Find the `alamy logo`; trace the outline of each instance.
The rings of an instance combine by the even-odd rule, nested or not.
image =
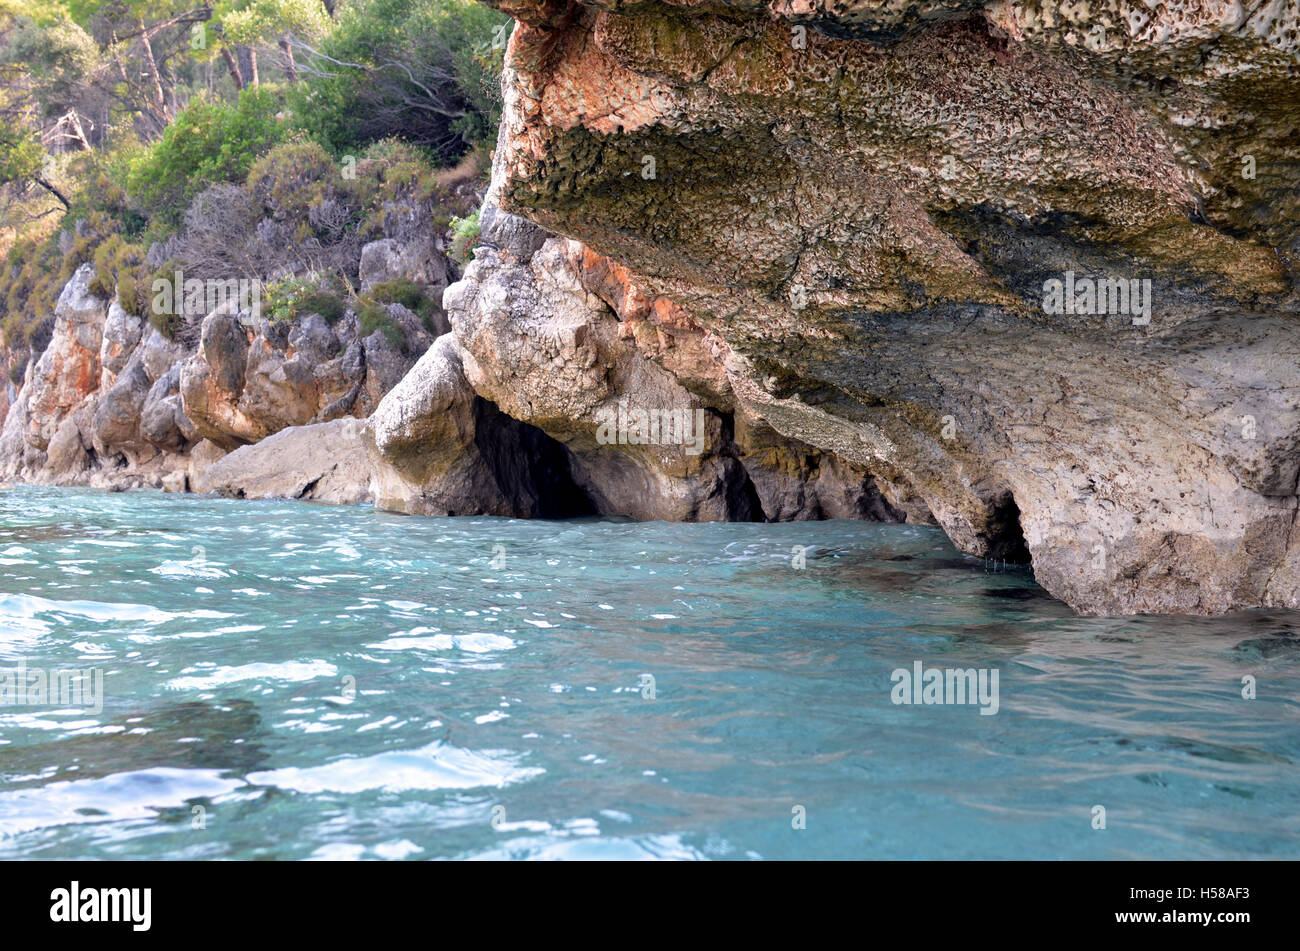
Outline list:
[[[606,407],[597,411],[597,442],[602,445],[682,445],[688,455],[698,455],[704,450],[705,434],[705,411],[701,407],[694,410],[677,408],[661,409],[628,408],[627,403],[620,403],[615,407]]]
[[[104,669],[96,668],[46,671],[40,668],[28,668],[24,660],[15,668],[0,668],[0,705],[56,705],[64,707],[78,707],[96,713],[102,713]]]
[[[151,926],[151,888],[82,888],[75,879],[67,889],[59,888],[51,892],[50,920],[54,922],[131,922],[136,932],[148,931]]]
[[[204,317],[221,308],[226,308],[233,303],[239,312],[248,312],[255,318],[260,316],[261,281],[245,279],[185,279],[183,270],[177,269],[172,279],[156,278],[152,285],[152,310],[153,314]]]
[[[898,668],[891,673],[891,700],[896,705],[954,705],[979,704],[981,715],[995,715],[999,709],[999,669],[984,669],[924,668],[920,660],[914,662],[912,669]]]
[[[1043,282],[1043,309],[1045,313],[1055,315],[1068,314],[1091,315],[1132,315],[1134,325],[1150,324],[1152,296],[1151,280],[1102,278],[1096,280],[1086,277],[1077,278],[1072,270],[1066,270],[1064,280],[1053,278]]]

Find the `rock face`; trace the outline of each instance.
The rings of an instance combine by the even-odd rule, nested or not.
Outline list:
[[[591,513],[593,507],[573,485],[566,453],[536,429],[506,416],[476,394],[465,378],[461,351],[454,335],[442,336],[411,371],[385,398],[372,419],[372,456],[374,461],[377,505],[387,510],[420,515],[496,515],[526,517],[559,517]]]
[[[443,300],[454,330],[464,376],[472,390],[511,417],[534,426],[564,446],[575,485],[599,514],[674,521],[791,519],[833,516],[902,518],[881,499],[865,469],[827,463],[827,476],[840,484],[826,491],[826,505],[811,485],[822,474],[817,452],[806,446],[814,461],[779,458],[790,442],[737,421],[724,376],[693,350],[697,338],[675,342],[672,329],[652,324],[626,306],[623,320],[600,294],[629,296],[604,261],[592,259],[578,243],[548,236],[526,221],[498,212],[491,202],[484,207],[482,245],[462,280],[449,288]]]
[[[388,331],[364,332],[357,316],[348,311],[334,326],[312,313],[291,323],[275,322],[226,304],[204,317],[194,333],[167,339],[145,319],[91,293],[95,266],[86,264],[75,273],[58,300],[51,342],[35,364],[26,368],[23,385],[0,401],[4,425],[0,441],[0,478],[28,482],[123,487],[150,486],[213,492],[204,474],[224,454],[286,430],[335,420],[366,419],[436,337],[419,318],[400,304],[387,304]],[[376,281],[401,277],[422,283],[427,293],[440,295],[451,269],[435,242],[428,239],[406,242],[390,238],[366,246],[362,255]],[[353,501],[368,495],[369,473],[321,477],[321,485],[309,491],[301,485],[292,495]],[[287,440],[272,445],[284,449],[285,483],[266,492],[289,490],[297,466],[317,464],[298,458],[299,443]],[[222,490],[235,493],[241,481],[227,468]],[[255,456],[240,456],[266,468],[271,450]],[[248,486],[260,486],[265,473],[249,472]],[[362,445],[358,429],[352,436],[353,449]]]
[[[89,286],[94,270],[92,265],[83,265],[64,288],[56,305],[54,331],[51,342],[29,374],[29,381],[23,389],[27,396],[18,412],[11,410],[7,417],[3,440],[5,456],[13,459],[13,472],[22,466],[39,466],[45,463],[48,451],[60,428],[98,387],[100,375],[99,351],[108,304],[90,292]],[[75,423],[67,427],[56,445],[60,463],[76,455],[84,434]]]
[[[837,460],[826,468],[830,499],[837,466],[870,473],[892,510],[934,517],[965,552],[1028,561],[1044,587],[1085,613],[1218,612],[1259,605],[1300,606],[1300,535],[1295,532],[1300,422],[1300,303],[1294,259],[1300,252],[1300,170],[1291,151],[1300,129],[1300,38],[1294,6],[1212,0],[1180,5],[983,2],[596,2],[497,0],[519,22],[508,49],[503,123],[491,196],[497,205],[564,237],[533,248],[486,248],[447,300],[470,382],[513,415],[533,421],[570,447],[580,483],[589,434],[577,422],[625,389],[592,381],[593,368],[626,366],[610,340],[624,340],[667,373],[661,400],[677,385],[742,434],[774,433]],[[806,504],[753,476],[749,478],[768,516]],[[643,473],[666,472],[679,464],[634,447],[620,456]],[[537,264],[535,303],[526,315],[516,308],[524,261]],[[579,319],[581,289],[605,302],[619,323]],[[706,459],[677,468],[702,493]],[[742,437],[730,457],[753,460],[763,437],[747,452]]]
[[[387,391],[400,380],[434,339],[415,315],[396,303],[387,308],[404,339],[395,342],[379,331],[363,336],[355,317],[349,314],[333,329],[319,315],[308,315],[292,327],[230,312],[214,312],[203,320],[198,353],[181,369],[180,390],[185,412],[193,421],[198,435],[228,449],[256,442],[281,429],[348,416],[367,417]]]

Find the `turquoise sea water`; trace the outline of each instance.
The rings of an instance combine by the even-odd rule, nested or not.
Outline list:
[[[997,573],[956,551],[937,529],[844,522],[704,525],[401,518],[368,509],[48,489],[0,492],[0,669],[103,671],[102,709],[30,703],[0,705],[0,858],[1216,858],[1300,856],[1300,615],[1255,611],[1225,619],[1081,619],[1042,593],[1026,572]],[[890,673],[915,664],[999,671],[998,713],[970,705],[894,705]],[[1256,677],[1257,699],[1242,698],[1244,676]],[[1105,807],[1105,829],[1094,829],[1094,806]],[[793,567],[793,549],[806,547],[806,567]]]

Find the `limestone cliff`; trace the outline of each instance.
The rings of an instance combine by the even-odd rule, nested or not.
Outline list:
[[[1031,558],[1039,582],[1083,612],[1216,612],[1257,605],[1300,606],[1300,537],[1295,530],[1300,447],[1300,330],[1295,258],[1300,251],[1300,166],[1293,155],[1300,118],[1297,7],[1281,2],[929,2],[583,2],[498,0],[519,22],[508,49],[505,114],[492,191],[497,204],[563,237],[519,247],[487,247],[450,295],[449,314],[474,389],[570,446],[580,474],[598,404],[643,387],[740,424],[712,436],[713,457],[646,459],[642,446],[621,453],[638,471],[680,474],[688,495],[663,506],[678,518],[712,497],[719,516],[738,517],[740,505],[709,494],[717,468],[746,455],[739,433],[758,425],[872,475],[895,509],[928,510],[965,552]],[[659,369],[619,382],[620,347],[646,357]],[[662,491],[609,482],[663,501]],[[1071,299],[1053,308],[1052,281]],[[593,319],[603,302],[614,319]]]
[[[0,477],[14,481],[121,488],[226,489],[232,494],[255,494],[254,486],[209,484],[203,471],[226,453],[258,442],[284,430],[350,417],[364,420],[435,338],[422,321],[400,304],[387,305],[388,317],[401,336],[364,332],[351,311],[333,327],[316,313],[285,323],[227,305],[199,318],[171,338],[93,291],[95,267],[88,263],[77,270],[58,298],[51,341],[1,408]],[[323,490],[320,476],[302,477],[313,456],[295,452],[282,455],[283,480],[262,486],[261,494],[336,500],[369,498],[369,469],[344,492]],[[393,241],[384,240],[364,259],[362,272],[369,283],[420,272],[416,265],[391,254]],[[441,283],[433,286],[439,296],[446,282],[446,260],[439,250],[425,250],[439,262]],[[347,430],[353,449],[362,450],[362,430]]]

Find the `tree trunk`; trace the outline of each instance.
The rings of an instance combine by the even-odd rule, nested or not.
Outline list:
[[[237,49],[241,74],[243,78],[245,87],[258,85],[257,60],[255,50],[248,46],[241,45]]]
[[[78,114],[75,108],[69,111],[70,123],[74,131],[84,150],[91,151],[92,147],[86,135]]]
[[[220,49],[220,54],[233,81],[236,91],[242,91],[244,87],[244,82],[239,70],[238,64],[234,55],[228,47],[222,46]]]
[[[151,83],[151,89],[159,115],[165,120],[169,118],[167,110],[166,99],[163,89],[161,77],[153,51],[150,36],[144,25],[143,21],[140,21],[141,37],[147,76]]]
[[[287,39],[283,37],[279,39],[278,44],[284,55],[285,59],[285,64],[284,68],[287,79],[291,83],[295,83],[299,80],[294,59],[292,48]]]
[[[36,183],[45,189],[58,199],[66,210],[70,208],[70,204],[67,198],[52,184],[38,177],[34,179]]]

